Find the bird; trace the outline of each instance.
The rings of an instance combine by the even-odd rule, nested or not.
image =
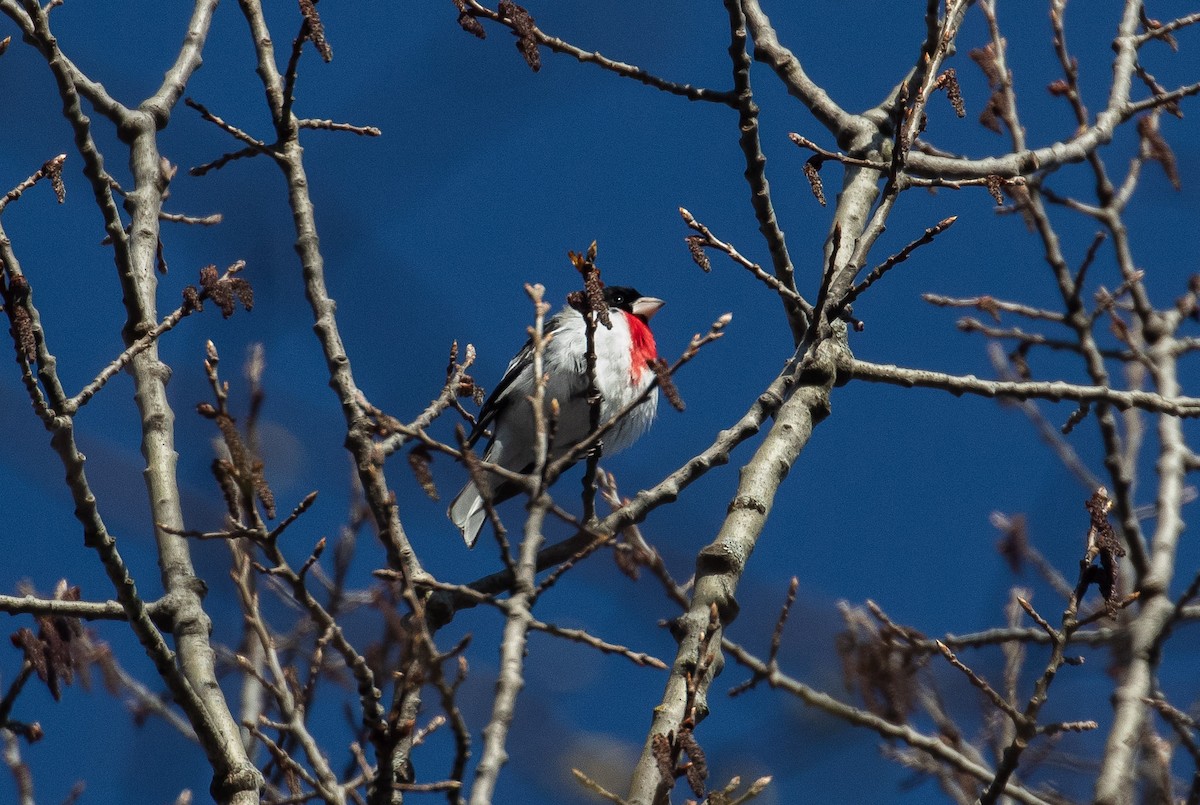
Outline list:
[[[649,323],[665,302],[625,286],[605,286],[602,293],[609,308],[611,330],[598,321],[594,337],[596,357],[595,381],[601,397],[599,423],[605,423],[652,385],[656,375],[649,363],[657,358],[656,344]],[[543,351],[543,369],[548,378],[545,395],[547,411],[554,399],[560,410],[548,460],[560,458],[592,431],[586,360],[586,329],[583,314],[568,304],[546,322],[544,332],[553,336]],[[491,435],[482,459],[520,474],[530,472],[535,462],[536,433],[529,398],[534,392],[533,347],[531,338],[511,361],[500,381],[482,407],[467,444],[474,445],[491,426]],[[626,449],[648,429],[657,411],[658,391],[655,387],[645,399],[603,436],[605,455]],[[468,482],[447,509],[449,518],[459,528],[468,547],[473,547],[487,517],[483,500],[474,482]],[[518,494],[520,485],[494,478],[490,481],[492,502],[499,503]]]

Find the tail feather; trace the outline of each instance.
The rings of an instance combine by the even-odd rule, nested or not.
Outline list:
[[[453,500],[448,511],[448,517],[460,531],[468,548],[473,547],[487,520],[487,512],[479,490],[474,482],[468,482]],[[526,451],[518,450],[515,455],[504,449],[504,432],[495,433],[483,456],[484,460],[527,473],[532,463],[532,456]],[[517,495],[521,486],[495,478],[485,478],[481,480],[490,492],[489,496],[493,504],[499,504]]]
[[[486,517],[486,511],[480,494],[474,483],[468,483],[458,494],[452,502],[448,511],[448,516],[460,531],[468,548],[473,547],[484,524]]]

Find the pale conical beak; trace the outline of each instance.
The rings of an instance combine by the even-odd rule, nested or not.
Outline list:
[[[665,303],[663,300],[652,297],[644,296],[639,298],[633,303],[632,308],[633,314],[648,322],[653,316]]]

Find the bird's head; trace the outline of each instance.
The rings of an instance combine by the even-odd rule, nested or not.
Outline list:
[[[603,291],[605,299],[610,308],[615,308],[636,316],[644,322],[648,322],[665,303],[662,299],[643,295],[635,289],[627,286],[606,286]]]

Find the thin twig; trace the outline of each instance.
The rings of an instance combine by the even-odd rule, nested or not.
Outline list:
[[[920,246],[931,243],[935,237],[955,223],[957,216],[951,216],[926,229],[922,236],[906,245],[898,252],[888,257],[884,262],[873,269],[864,279],[849,290],[842,299],[834,307],[834,317],[839,316],[840,312],[846,309],[864,292],[890,270],[900,263],[904,262]]]
[[[382,130],[374,126],[364,126],[324,119],[298,119],[297,124],[300,128],[348,132],[364,136],[377,137],[382,135]]]
[[[0,212],[2,212],[9,203],[18,199],[27,190],[44,178],[49,177],[54,186],[61,204],[66,193],[62,190],[62,181],[61,177],[62,167],[67,157],[67,154],[61,154],[44,163],[39,170],[34,173],[0,198]]]
[[[921,298],[930,304],[941,307],[969,307],[988,313],[998,319],[997,312],[1008,312],[1034,319],[1061,322],[1065,319],[1061,312],[1033,307],[1019,303],[1000,300],[988,295],[966,298],[954,298],[931,293],[924,293]]]
[[[736,100],[732,92],[714,90],[666,80],[633,65],[608,58],[597,52],[583,50],[559,38],[546,33],[536,26],[531,26],[530,33],[538,44],[572,57],[583,63],[591,63],[620,76],[632,79],[656,89],[695,101],[709,101],[733,107]],[[512,28],[513,22],[475,0],[466,0],[466,5],[471,15],[481,17]]]
[[[214,124],[233,137],[243,143],[248,147],[262,153],[270,155],[271,151],[264,142],[255,138],[211,112],[207,107],[191,98],[185,98],[185,104],[199,113],[203,119]]]
[[[982,380],[972,375],[955,375],[874,363],[853,359],[847,367],[848,374],[852,379],[892,384],[907,387],[920,387],[940,389],[956,395],[971,394],[989,397],[1009,397],[1021,400],[1035,398],[1055,401],[1094,402],[1106,402],[1120,409],[1134,408],[1187,418],[1200,417],[1200,398],[1184,397],[1165,397],[1156,393],[1141,391],[1122,391],[1104,386],[1082,386],[1059,381],[992,381]]]
[[[698,221],[694,217],[687,209],[680,207],[679,211],[686,225],[699,233],[705,246],[715,248],[727,254],[732,260],[746,269],[757,279],[779,294],[798,303],[803,302],[801,295],[787,287],[775,277],[769,274],[759,265],[740,254],[732,245],[717,238],[708,227]]]

